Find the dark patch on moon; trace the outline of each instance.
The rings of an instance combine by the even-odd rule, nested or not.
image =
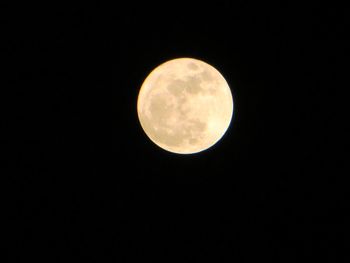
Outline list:
[[[191,119],[193,120],[189,120],[189,121],[191,125],[191,130],[196,131],[194,132],[199,133],[205,130],[207,125],[206,123],[199,121],[201,120],[195,119]]]
[[[189,141],[190,146],[191,145],[195,145],[198,141],[198,139],[194,138],[190,138]]]
[[[166,118],[171,115],[174,107],[166,100],[166,98],[159,95],[156,95],[160,97],[152,100],[149,109],[151,113],[152,119],[157,123],[162,124]]]
[[[201,86],[201,80],[197,77],[189,77],[188,81],[186,81],[186,91],[191,94],[196,94],[200,93],[202,89]]]
[[[177,80],[173,80],[167,87],[167,90],[172,94],[175,96],[179,96],[182,92],[183,93],[186,87],[186,82],[182,81],[184,80],[175,79]]]
[[[189,69],[193,70],[197,70],[198,68],[198,66],[194,63],[192,62],[187,65]]]
[[[196,94],[201,92],[202,91],[201,84],[201,80],[200,78],[196,76],[191,76],[193,77],[188,77],[187,81],[178,79],[172,81],[167,87],[167,89],[172,95],[176,96],[180,96],[183,92],[187,92],[191,94]]]
[[[170,116],[172,115],[163,114],[160,117],[158,113],[151,113],[154,114],[150,117],[146,117],[146,119],[143,123],[145,130],[147,130],[151,138],[157,142],[161,143],[170,147],[180,147],[187,142],[191,145],[195,146],[198,142],[198,137],[205,131],[207,124],[197,119],[192,119],[185,122],[184,125],[177,126],[170,126],[166,124],[165,115]]]
[[[211,72],[207,70],[204,70],[201,74],[201,78],[205,81],[210,82],[214,80],[214,78]]]

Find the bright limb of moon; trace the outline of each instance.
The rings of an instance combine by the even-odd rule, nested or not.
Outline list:
[[[226,132],[232,119],[233,109],[234,106],[231,91],[228,84],[220,72],[210,65],[200,60],[189,58],[178,58],[166,62],[160,65],[152,71],[142,84],[139,94],[137,104],[137,109],[139,120],[143,129],[146,134],[155,144],[164,149],[171,152],[181,154],[190,154],[200,152],[209,148],[218,142]]]

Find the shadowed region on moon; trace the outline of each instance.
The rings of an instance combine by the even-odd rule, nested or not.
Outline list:
[[[177,153],[195,153],[206,149],[212,146],[222,137],[229,125],[231,120],[233,109],[232,97],[228,85],[219,72],[207,64],[198,60],[185,58],[187,59],[176,59],[165,63],[156,68],[145,81],[140,91],[138,102],[138,113],[142,128],[151,140],[156,144],[166,150]]]

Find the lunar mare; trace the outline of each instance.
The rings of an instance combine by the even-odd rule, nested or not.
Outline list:
[[[232,119],[233,109],[233,101],[231,91],[228,84],[220,72],[210,65],[200,60],[189,58],[180,58],[165,62],[153,70],[145,80],[142,85],[139,94],[137,104],[137,110],[140,123],[147,136],[158,146],[170,152],[182,154],[188,154],[200,152],[209,148],[220,140],[228,128]]]

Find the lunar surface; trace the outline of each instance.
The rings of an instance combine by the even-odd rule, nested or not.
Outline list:
[[[142,127],[147,136],[158,146],[170,152],[181,154],[190,154],[200,152],[209,148],[218,142],[222,137],[228,128],[232,119],[233,109],[233,101],[231,91],[228,84],[220,72],[210,65],[200,60],[189,58],[179,58],[164,63],[153,70],[145,80],[140,90],[138,98],[137,107],[138,116]]]

